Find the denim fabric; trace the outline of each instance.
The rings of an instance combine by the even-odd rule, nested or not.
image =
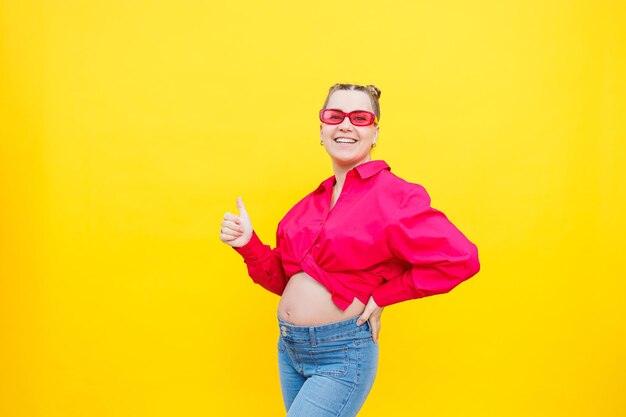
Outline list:
[[[379,349],[378,344],[373,343],[371,329],[368,321],[360,326],[356,326],[358,316],[348,320],[319,326],[295,326],[278,318],[280,335],[278,342],[278,357],[280,381],[287,417],[343,417],[356,416],[371,389],[376,375]]]

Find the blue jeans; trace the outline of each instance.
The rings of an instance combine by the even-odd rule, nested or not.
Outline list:
[[[278,356],[280,380],[284,403],[289,417],[340,417],[356,416],[371,389],[376,375],[378,360],[378,344],[373,343],[371,329],[368,321],[360,326],[356,326],[358,316],[348,320],[319,326],[295,326],[278,318],[280,334],[278,342]]]

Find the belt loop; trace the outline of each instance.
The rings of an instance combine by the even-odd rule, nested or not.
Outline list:
[[[317,345],[314,327],[309,327],[309,333],[311,345],[312,347],[316,347]]]

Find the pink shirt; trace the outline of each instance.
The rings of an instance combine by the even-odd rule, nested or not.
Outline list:
[[[430,198],[423,186],[408,182],[393,174],[385,161],[375,160],[358,165],[347,173],[342,191],[335,205],[330,209],[332,190],[336,178],[332,176],[322,182],[318,188],[298,202],[278,224],[275,250],[263,244],[255,232],[248,244],[234,249],[243,256],[252,280],[275,294],[281,295],[290,277],[299,271],[304,271],[328,289],[335,304],[344,311],[357,298],[365,304],[371,295],[378,306],[385,306],[407,300],[448,292],[460,283],[476,274],[480,268],[477,249],[447,218],[442,212],[430,207]]]

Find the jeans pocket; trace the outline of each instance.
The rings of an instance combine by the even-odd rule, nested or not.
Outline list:
[[[347,374],[349,366],[349,361],[348,346],[340,346],[342,347],[324,348],[316,349],[312,351],[312,355],[316,369],[315,373],[319,375],[336,376],[344,376]]]

